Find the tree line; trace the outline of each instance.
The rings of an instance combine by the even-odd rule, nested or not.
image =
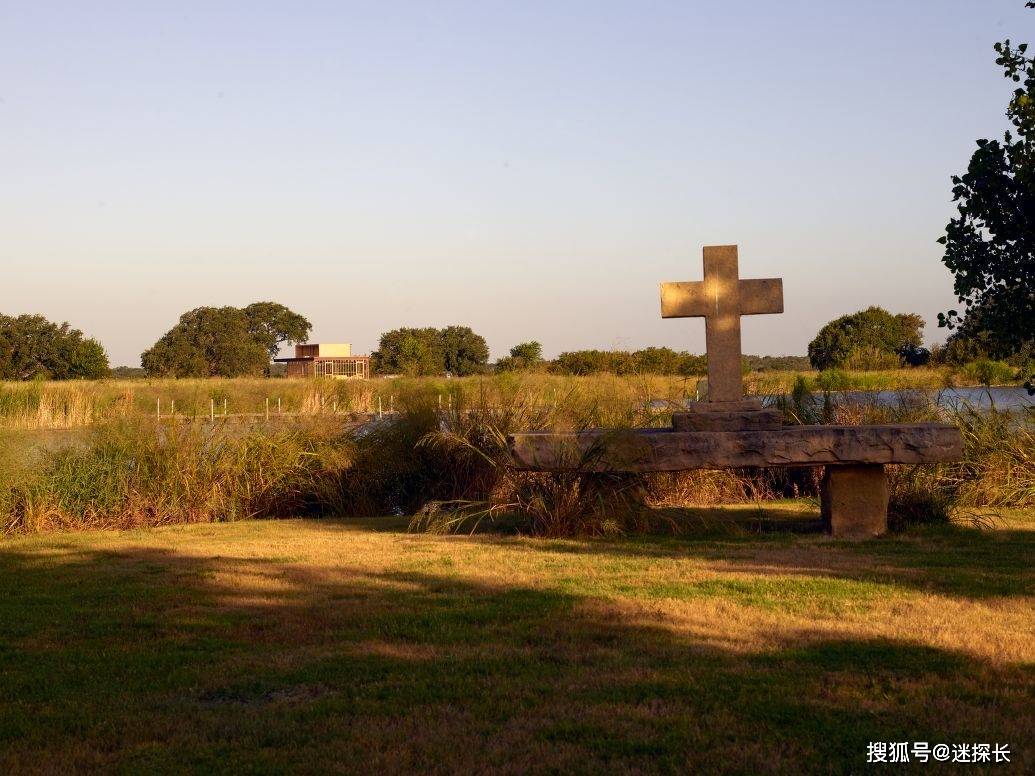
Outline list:
[[[38,378],[59,379],[94,379],[106,376],[109,368],[107,356],[102,345],[96,340],[85,336],[81,330],[73,328],[67,323],[57,324],[51,322],[41,315],[29,315],[9,316],[0,314],[0,379],[15,380],[29,380]]]
[[[271,362],[283,346],[307,341],[312,325],[305,317],[276,302],[259,302],[243,307],[201,307],[184,313],[175,325],[141,356],[142,370],[123,367],[111,371],[102,345],[67,324],[53,324],[41,316],[0,316],[0,379],[95,379],[111,375],[186,378],[258,376],[271,375]],[[623,350],[588,349],[562,352],[554,359],[544,359],[542,345],[534,340],[513,346],[508,354],[490,365],[487,341],[468,326],[456,325],[444,327],[400,328],[384,333],[371,357],[373,375],[435,376],[534,371],[566,375],[588,375],[597,373],[702,376],[707,374],[707,356],[663,347]],[[743,356],[744,371],[827,369],[836,368],[866,370],[942,364],[959,365],[995,355],[984,347],[984,338],[970,338],[964,329],[956,330],[943,347],[923,348],[923,318],[913,313],[893,314],[877,306],[837,318],[823,326],[809,345],[807,356]],[[1010,360],[1022,369],[1029,363],[1030,349],[1011,352]]]

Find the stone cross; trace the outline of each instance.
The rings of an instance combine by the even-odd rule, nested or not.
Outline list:
[[[663,318],[704,317],[706,321],[706,346],[708,358],[708,402],[733,402],[742,399],[743,391],[741,368],[741,315],[783,313],[782,279],[739,279],[738,250],[736,245],[708,246],[703,248],[704,281],[661,283],[661,312]]]
[[[662,317],[704,317],[706,321],[709,380],[709,401],[688,403],[685,412],[673,412],[671,429],[596,429],[571,432],[528,432],[508,435],[508,449],[517,468],[531,471],[652,472],[763,466],[825,466],[820,489],[821,514],[825,526],[834,537],[861,538],[885,533],[890,490],[883,465],[960,461],[963,455],[963,439],[956,425],[939,423],[847,426],[785,424],[780,409],[764,406],[760,398],[742,398],[740,315],[783,312],[782,279],[739,279],[737,245],[704,247],[704,281],[661,284]]]

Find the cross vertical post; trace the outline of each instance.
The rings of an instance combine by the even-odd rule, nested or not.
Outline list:
[[[738,255],[736,246],[723,246],[704,250],[704,282],[707,295],[712,306],[709,315],[705,316],[706,330],[706,348],[709,358],[709,401],[736,401],[742,397],[741,352],[740,299]]]
[[[706,346],[708,358],[708,402],[737,402],[743,397],[743,384],[741,372],[741,315],[783,312],[782,279],[755,279],[743,280],[739,278],[737,245],[720,246],[707,246],[703,249],[704,281],[665,283],[661,284],[661,310],[663,318],[684,317],[704,317],[706,321]]]

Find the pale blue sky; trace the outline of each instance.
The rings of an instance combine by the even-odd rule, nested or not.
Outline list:
[[[977,137],[1001,133],[1010,86],[994,63],[993,42],[1006,37],[1035,42],[1035,16],[1018,0],[819,1],[354,3],[262,2],[8,2],[0,13],[0,312],[36,312],[71,323],[103,341],[114,364],[130,364],[188,308],[275,299],[309,316],[315,341],[352,341],[359,352],[372,350],[380,333],[394,326],[468,324],[487,337],[495,357],[520,340],[539,339],[547,351],[656,345],[703,350],[703,322],[659,319],[657,282],[699,279],[704,244],[739,243],[743,277],[784,277],[786,314],[745,319],[745,351],[800,354],[819,326],[833,316],[874,304],[926,316],[928,340],[943,338],[933,318],[954,301],[936,240],[952,212],[949,176],[964,169]]]

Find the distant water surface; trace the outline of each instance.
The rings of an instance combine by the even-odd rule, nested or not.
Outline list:
[[[831,396],[835,402],[844,404],[890,406],[923,402],[929,400],[936,402],[940,406],[948,409],[966,406],[986,410],[992,407],[1002,411],[1035,410],[1035,397],[1029,396],[1024,387],[954,387],[935,390],[905,390],[832,392]],[[813,394],[818,397],[822,397],[821,393]]]
[[[915,389],[872,391],[836,391],[829,393],[833,402],[846,405],[862,405],[895,406],[914,404],[925,404],[930,400],[947,409],[967,407],[986,411],[994,406],[998,410],[1014,412],[1024,410],[1035,413],[1035,397],[1030,396],[1024,387],[958,387],[933,390],[919,390]],[[654,409],[662,409],[670,405],[665,400],[655,400],[650,403]],[[812,396],[818,401],[822,401],[824,394],[816,391]],[[763,401],[772,403],[772,398],[766,396]]]

